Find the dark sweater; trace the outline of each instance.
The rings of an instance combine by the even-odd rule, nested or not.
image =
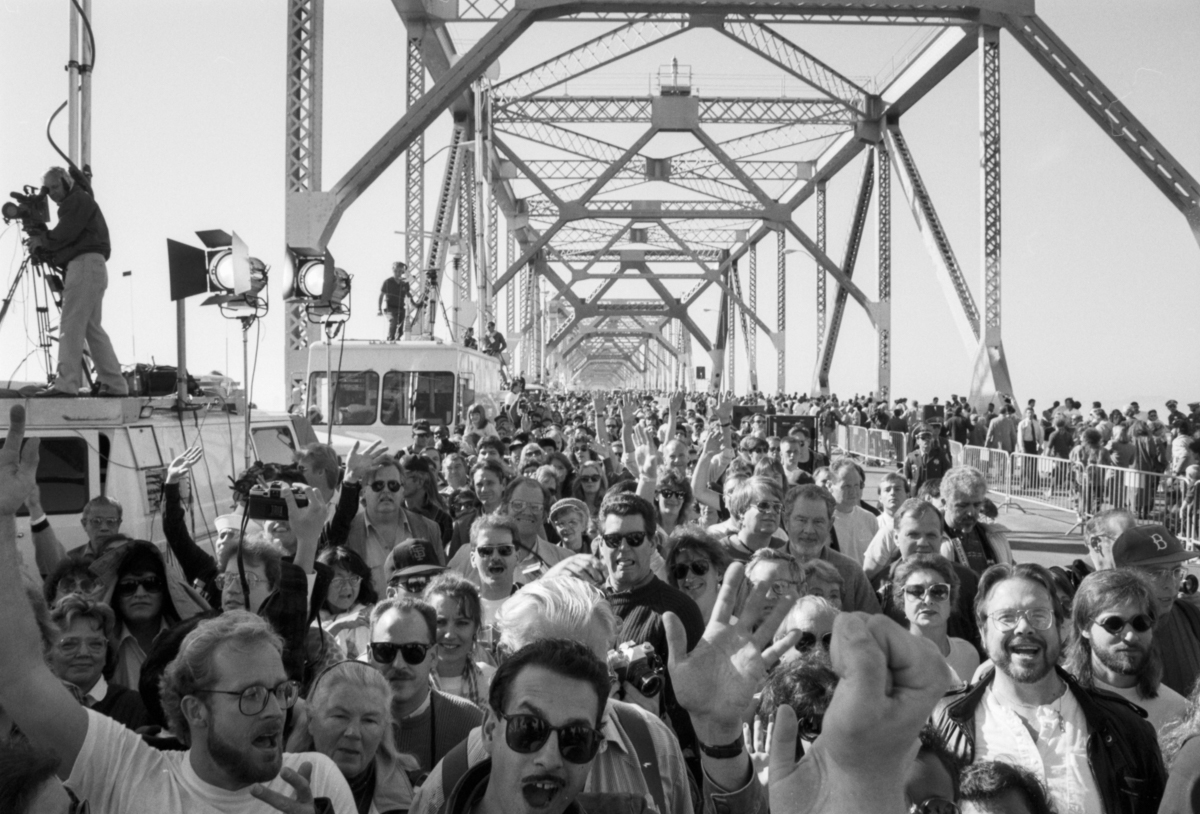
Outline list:
[[[109,234],[105,219],[94,198],[77,183],[58,206],[58,224],[45,234],[44,248],[52,254],[53,264],[63,269],[71,259],[85,253],[100,253],[107,261],[111,254]]]
[[[647,583],[630,591],[620,592],[608,592],[608,597],[615,613],[621,621],[616,644],[630,641],[650,644],[661,659],[665,669],[668,658],[667,640],[662,618],[665,612],[670,611],[676,614],[684,625],[688,653],[696,646],[704,632],[705,622],[697,605],[689,596],[653,575]],[[665,709],[683,750],[693,745],[695,737],[689,716],[676,702],[669,674],[665,674],[663,697]]]
[[[94,711],[107,716],[133,730],[151,723],[150,717],[140,695],[137,691],[118,685],[110,683],[107,688],[105,698],[91,707]]]
[[[482,723],[483,713],[478,707],[464,699],[431,689],[431,703],[425,711],[411,718],[393,722],[398,752],[410,754],[416,758],[423,773],[427,773],[452,749],[467,737],[471,730]],[[431,726],[435,729],[431,737]]]

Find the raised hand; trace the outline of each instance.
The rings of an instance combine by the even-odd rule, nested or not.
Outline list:
[[[23,447],[26,419],[24,405],[13,405],[10,409],[10,419],[4,447],[0,449],[0,515],[14,515],[25,502],[32,490],[36,488],[36,475],[39,457],[39,440],[33,437]]]
[[[200,460],[203,456],[203,452],[198,444],[186,450],[170,462],[166,472],[165,483],[170,484],[179,483]]]
[[[833,667],[840,680],[812,751],[797,763],[795,756],[797,721],[793,709],[781,705],[776,717],[769,766],[771,810],[791,813],[847,811],[904,812],[904,775],[915,754],[919,731],[952,681],[950,671],[931,641],[913,636],[885,616],[842,612],[835,620],[831,653]]]
[[[311,788],[312,764],[308,762],[303,762],[298,772],[286,767],[282,769],[279,776],[296,790],[293,797],[289,798],[260,784],[256,784],[251,787],[250,794],[273,808],[286,814],[315,814],[315,803]]]
[[[376,441],[360,453],[359,448],[361,442],[356,442],[347,458],[346,465],[346,479],[352,482],[359,482],[366,476],[367,472],[374,468],[379,460],[388,454],[388,448],[383,446],[381,441]]]
[[[288,521],[291,529],[299,540],[316,540],[319,536],[327,517],[327,502],[316,488],[297,485],[309,499],[307,505],[299,506],[291,489],[283,489],[283,496],[288,509]]]
[[[734,741],[742,731],[742,723],[755,706],[755,696],[765,682],[768,667],[793,645],[799,634],[793,631],[774,644],[771,640],[795,602],[795,597],[785,598],[767,616],[763,611],[770,584],[765,582],[753,588],[736,623],[731,623],[731,616],[744,575],[744,565],[736,563],[729,566],[701,642],[688,654],[684,628],[678,617],[670,612],[663,615],[668,644],[668,666],[677,701],[690,715],[698,737],[706,744],[722,744]]]

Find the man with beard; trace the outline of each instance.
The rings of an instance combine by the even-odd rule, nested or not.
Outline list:
[[[1155,812],[1165,785],[1165,771],[1153,727],[1123,699],[1082,687],[1071,675],[1056,667],[1061,650],[1059,630],[1064,618],[1050,573],[1042,565],[1022,563],[990,567],[981,578],[976,606],[977,620],[984,637],[985,650],[995,666],[977,684],[949,695],[937,706],[932,720],[949,747],[964,763],[1001,759],[1027,769],[1045,783],[1060,814]]]
[[[489,758],[467,771],[448,798],[444,810],[449,814],[516,814],[535,811],[541,814],[583,814],[577,801],[604,738],[600,726],[608,691],[608,666],[583,644],[563,639],[540,639],[519,650],[505,661],[494,676],[489,693],[489,706],[481,737]]]
[[[992,564],[1011,564],[1013,559],[1005,528],[995,523],[985,526],[978,521],[987,496],[988,488],[984,474],[976,468],[968,466],[956,466],[945,473],[940,484],[940,501],[945,523],[944,530],[947,538],[940,553],[953,562],[964,564],[980,575]]]
[[[1111,553],[1114,568],[1133,568],[1148,577],[1154,587],[1158,623],[1155,629],[1154,646],[1161,656],[1163,664],[1162,684],[1181,694],[1189,693],[1200,674],[1200,609],[1188,602],[1176,602],[1180,585],[1187,572],[1183,563],[1195,559],[1197,555],[1184,549],[1174,534],[1160,524],[1130,527],[1120,535],[1112,545]]]
[[[371,610],[371,640],[366,659],[380,669],[393,690],[392,713],[397,749],[414,757],[420,766],[420,776],[414,779],[414,785],[419,785],[427,773],[482,720],[482,711],[468,700],[432,689],[428,676],[435,663],[436,612],[432,606],[419,599],[394,597],[376,604]]]
[[[1130,569],[1113,569],[1088,575],[1079,586],[1072,604],[1072,624],[1063,667],[1085,687],[1093,687],[1117,694],[1145,710],[1150,722],[1158,731],[1185,712],[1186,698],[1161,683],[1162,665],[1160,656],[1152,647],[1157,616],[1154,587],[1146,577]]]

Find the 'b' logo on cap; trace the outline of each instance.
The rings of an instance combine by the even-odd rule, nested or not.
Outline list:
[[[1153,542],[1155,543],[1157,550],[1162,551],[1168,548],[1168,544],[1163,536],[1157,533],[1152,533],[1150,536]]]

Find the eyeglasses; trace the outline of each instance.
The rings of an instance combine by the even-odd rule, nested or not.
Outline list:
[[[643,544],[646,538],[646,533],[643,531],[634,531],[623,534],[619,533],[608,533],[600,535],[603,543],[607,548],[616,549],[620,547],[623,543],[632,548],[638,548]]]
[[[543,502],[529,502],[517,500],[510,500],[507,505],[512,512],[517,513],[528,511],[540,514],[544,506]]]
[[[741,447],[741,451],[749,453],[765,453],[769,450],[769,446],[765,444],[760,445],[746,446]]]
[[[240,588],[239,574],[235,572],[226,572],[216,576],[214,581],[219,589],[223,590],[226,588]],[[253,573],[246,573],[245,577],[248,585],[252,588],[267,581],[264,577]]]
[[[428,585],[431,580],[430,576],[423,575],[404,578],[395,577],[387,583],[389,588],[403,588],[407,593],[414,594],[421,594]]]
[[[1153,581],[1160,584],[1166,584],[1170,582],[1178,583],[1183,579],[1187,572],[1186,568],[1182,566],[1176,566],[1169,568],[1146,569],[1145,572],[1150,578]]]
[[[683,500],[686,496],[684,492],[680,490],[665,489],[658,492],[658,495],[668,500]]]
[[[819,638],[814,632],[804,630],[801,634],[794,647],[795,650],[802,653],[806,653],[812,650],[819,642],[822,648],[827,652],[831,649],[832,632],[823,633]]]
[[[1022,618],[1026,620],[1034,630],[1048,630],[1054,625],[1055,619],[1053,610],[1042,608],[1035,608],[1026,610],[1018,610],[1010,609],[997,611],[987,615],[1001,632],[1005,632],[1015,629]]]
[[[776,514],[782,511],[782,503],[773,501],[761,501],[752,504],[760,513],[767,514]]]
[[[75,593],[90,594],[102,587],[102,583],[94,579],[87,577],[76,578],[74,577],[65,577],[58,583],[58,594],[63,595],[70,593]]]
[[[1136,633],[1145,633],[1153,627],[1153,622],[1146,614],[1139,614],[1127,620],[1119,615],[1112,615],[1102,620],[1097,619],[1093,622],[1099,625],[1108,633],[1115,636],[1123,633],[1127,626],[1132,627]]]
[[[90,655],[97,656],[104,654],[107,646],[107,640],[102,638],[90,639],[73,638],[63,638],[58,643],[58,647],[64,654],[74,654],[85,648]]]
[[[909,809],[910,814],[960,814],[961,809],[955,802],[941,797],[930,797],[918,803],[912,803]]]
[[[687,577],[689,572],[697,576],[703,577],[708,574],[711,568],[711,563],[707,560],[695,560],[689,563],[684,563],[676,564],[672,569],[672,574],[676,582],[682,581]]]
[[[330,583],[330,588],[337,590],[348,587],[356,591],[361,585],[362,578],[357,576],[349,576],[347,577],[337,577],[332,579]]]
[[[772,596],[781,597],[797,588],[797,582],[786,580],[776,580],[770,584],[767,590],[767,595]]]
[[[273,695],[282,709],[289,709],[293,707],[299,695],[300,686],[298,682],[289,680],[280,683],[273,688],[268,688],[261,685],[254,685],[239,691],[231,691],[211,689],[205,690],[196,690],[195,693],[212,693],[239,696],[239,710],[243,715],[250,716],[259,715],[266,707],[268,698]]]
[[[577,479],[582,483],[599,483],[601,479],[599,475],[587,475],[585,476],[581,476]]]
[[[401,481],[391,480],[385,481],[374,481],[369,485],[373,492],[380,493],[386,488],[392,493],[398,493],[402,487]]]
[[[123,579],[117,583],[116,589],[116,593],[121,596],[130,596],[136,593],[139,587],[143,588],[149,593],[160,593],[163,589],[163,583],[156,577],[147,577],[143,578],[133,578]]]
[[[602,742],[602,734],[594,728],[583,724],[571,724],[559,727],[553,727],[541,717],[530,714],[509,714],[497,713],[500,718],[506,722],[505,741],[509,748],[518,753],[529,754],[539,751],[548,740],[551,733],[557,733],[559,754],[568,762],[581,765],[593,760]]]
[[[945,601],[949,599],[951,591],[951,585],[944,583],[939,583],[928,585],[908,585],[903,588],[903,593],[908,596],[916,600],[921,601],[929,600],[939,602]]]
[[[476,552],[479,557],[483,559],[487,559],[495,555],[505,558],[512,556],[515,552],[515,546],[509,545],[501,545],[499,546],[482,546],[476,548]]]
[[[432,645],[423,643],[409,643],[399,644],[387,642],[370,642],[369,647],[374,661],[381,664],[391,664],[395,659],[398,652],[406,664],[417,665],[423,662]]]

